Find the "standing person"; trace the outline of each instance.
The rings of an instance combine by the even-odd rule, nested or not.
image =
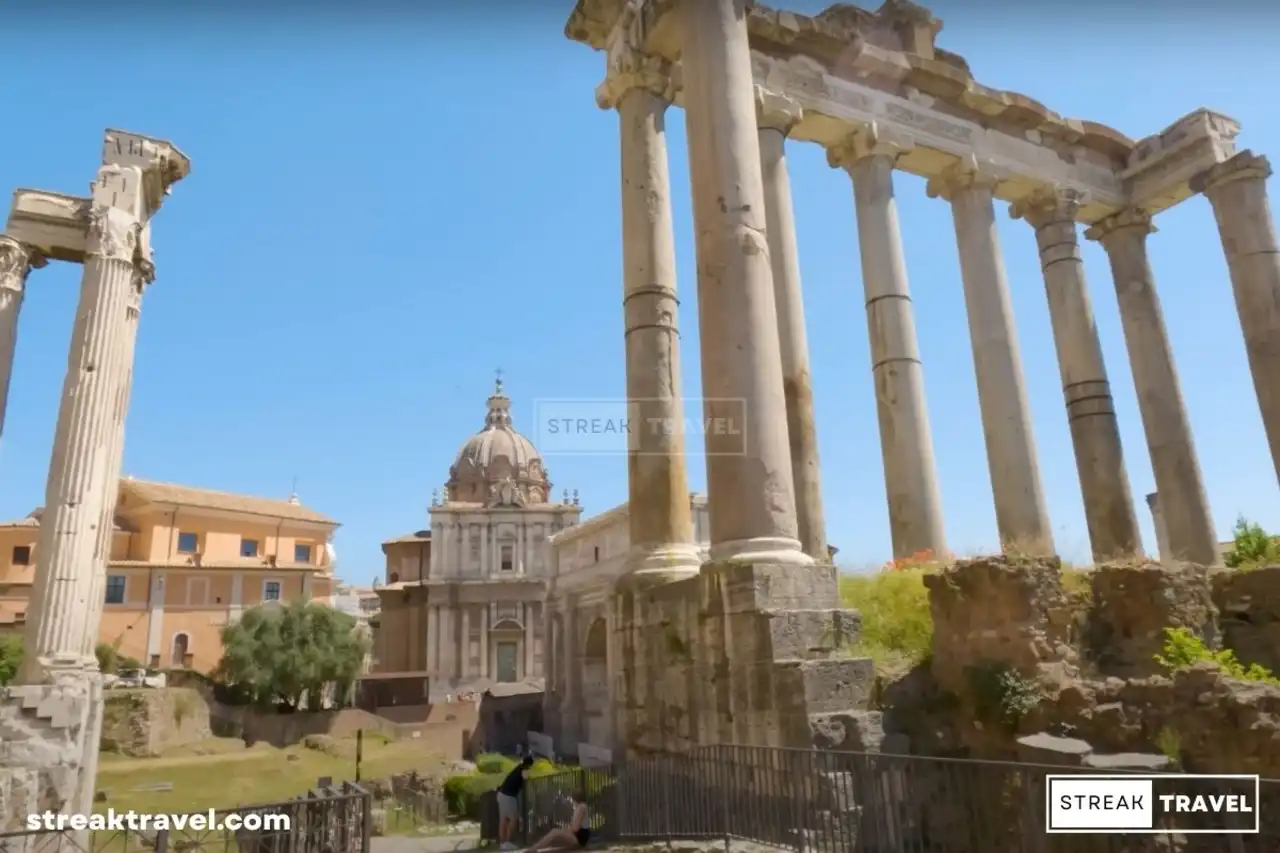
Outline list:
[[[525,755],[520,762],[507,776],[497,789],[496,795],[499,818],[498,836],[501,850],[513,850],[517,847],[510,840],[519,821],[519,798],[525,783],[525,773],[534,763],[533,755]]]
[[[573,800],[573,811],[569,823],[564,827],[553,828],[530,848],[527,853],[544,850],[554,846],[562,847],[570,849],[580,849],[585,847],[591,838],[591,831],[587,824],[587,805],[582,800]]]

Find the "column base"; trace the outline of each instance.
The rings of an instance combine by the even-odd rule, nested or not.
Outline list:
[[[734,563],[739,564],[779,564],[805,566],[816,564],[814,558],[803,552],[800,540],[783,537],[756,537],[713,544],[710,549],[708,564]]]
[[[664,543],[654,546],[634,546],[628,554],[618,585],[632,590],[686,579],[697,575],[703,560],[697,546],[690,543]]]

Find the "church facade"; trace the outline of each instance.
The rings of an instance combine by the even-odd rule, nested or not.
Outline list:
[[[534,444],[514,429],[509,403],[500,380],[488,401],[484,425],[459,451],[442,495],[433,496],[428,528],[384,542],[385,582],[376,590],[381,604],[375,636],[374,671],[381,673],[426,673],[433,700],[450,693],[485,690],[498,683],[541,682],[544,676],[545,619],[543,607],[553,566],[551,538],[559,532],[578,523],[581,510],[576,494],[553,503],[549,474]]]

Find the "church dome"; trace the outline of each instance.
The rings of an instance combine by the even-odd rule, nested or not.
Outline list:
[[[450,471],[446,497],[450,501],[483,503],[490,506],[518,506],[547,503],[551,487],[541,456],[531,441],[514,429],[510,411],[510,400],[503,392],[503,386],[500,378],[496,383],[494,393],[488,400],[484,428],[466,441],[460,450]]]

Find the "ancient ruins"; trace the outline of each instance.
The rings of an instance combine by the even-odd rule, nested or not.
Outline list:
[[[833,651],[858,628],[857,615],[839,609],[833,568],[826,564],[808,365],[784,140],[815,142],[852,178],[894,554],[947,553],[923,381],[893,189],[895,169],[926,177],[929,194],[952,204],[999,533],[1005,546],[1032,556],[1054,554],[1004,268],[994,226],[996,199],[1029,225],[1039,247],[1093,554],[1097,562],[1138,556],[1142,550],[1110,391],[1080,257],[1077,222],[1109,255],[1171,559],[1208,566],[1220,561],[1202,478],[1146,251],[1156,214],[1200,192],[1209,197],[1218,221],[1273,462],[1280,464],[1280,256],[1265,190],[1267,159],[1235,148],[1236,121],[1202,108],[1139,142],[1095,122],[1061,117],[1031,98],[978,84],[963,58],[935,46],[942,21],[908,0],[889,0],[876,12],[839,4],[812,18],[738,0],[579,0],[565,28],[568,37],[605,53],[607,71],[596,101],[620,115],[627,393],[639,416],[681,421],[674,251],[664,121],[671,104],[685,108],[695,218],[702,375],[708,417],[721,416],[725,401],[746,401],[747,451],[734,453],[714,434],[706,438],[711,561],[700,567],[693,551],[681,437],[642,433],[633,447],[628,475],[632,561],[613,604],[609,657],[618,746],[642,751],[716,742],[809,746],[823,716],[860,705],[871,674],[868,661],[840,659]],[[575,637],[569,667],[581,652]]]
[[[25,643],[26,657],[16,685],[0,693],[0,830],[16,828],[23,815],[45,811],[87,813],[92,809],[102,715],[101,681],[94,649],[104,599],[104,566],[121,466],[138,320],[143,292],[155,278],[150,223],[172,185],[189,174],[190,160],[172,144],[124,131],[106,130],[101,164],[87,198],[27,189],[17,189],[0,249],[0,388],[7,396],[24,287],[30,271],[51,259],[83,264],[83,274],[41,521],[35,584]]]

